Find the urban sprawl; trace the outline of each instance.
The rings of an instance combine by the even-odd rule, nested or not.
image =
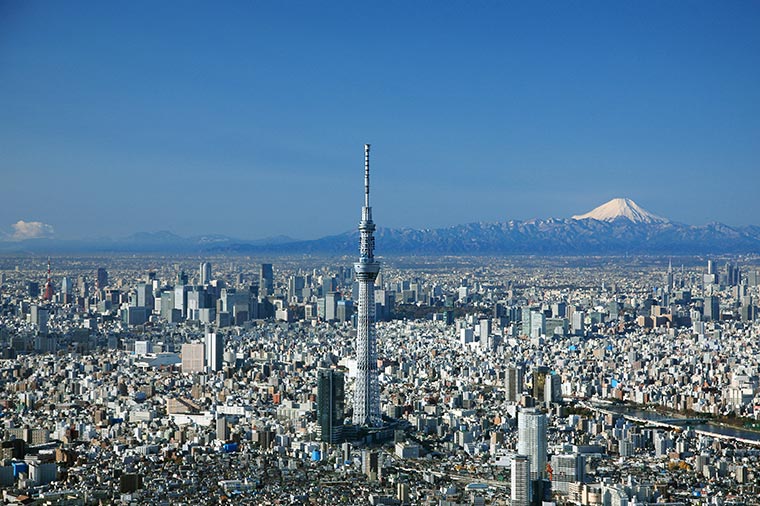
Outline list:
[[[350,258],[273,258],[265,263],[249,257],[53,257],[0,257],[0,441],[0,482],[6,504],[416,504],[447,506],[485,504],[757,504],[760,491],[760,325],[756,319],[759,284],[756,258],[385,258],[374,282],[378,382],[382,423],[367,427],[353,421],[357,334],[357,273]]]

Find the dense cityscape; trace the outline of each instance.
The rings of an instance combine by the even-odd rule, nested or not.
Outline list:
[[[378,429],[353,423],[351,401],[356,375],[356,279],[349,258],[193,258],[189,257],[53,257],[32,257],[2,257],[2,465],[0,471],[5,501],[69,504],[125,503],[376,504],[585,504],[753,504],[757,501],[760,451],[758,380],[758,258],[386,258],[374,283],[377,320],[377,365],[382,421]]]

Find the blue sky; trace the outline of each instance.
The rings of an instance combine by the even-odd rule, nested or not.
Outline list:
[[[141,231],[169,230],[182,235],[217,233],[249,239],[281,234],[307,239],[352,229],[361,217],[363,142],[372,142],[374,219],[380,226],[429,228],[469,222],[569,216],[582,213],[614,197],[627,196],[654,213],[685,223],[760,224],[760,4],[756,2],[289,2],[49,2],[0,0],[0,230],[10,235],[16,222],[45,224],[31,228],[63,238],[122,236]]]

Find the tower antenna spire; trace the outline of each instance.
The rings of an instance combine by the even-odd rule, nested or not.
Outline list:
[[[370,144],[364,144],[365,156],[365,207],[369,207],[369,164]]]

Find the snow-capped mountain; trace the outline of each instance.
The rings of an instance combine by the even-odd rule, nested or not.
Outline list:
[[[654,214],[642,208],[632,200],[627,198],[615,198],[585,214],[573,216],[572,219],[578,220],[591,219],[610,222],[619,219],[626,219],[634,223],[667,223],[670,221]]]

